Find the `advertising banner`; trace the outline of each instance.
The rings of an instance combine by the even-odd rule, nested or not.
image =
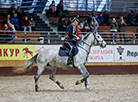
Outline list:
[[[114,60],[114,53],[113,46],[109,45],[105,48],[103,48],[103,49],[98,46],[96,46],[91,48],[90,53],[88,57],[88,62],[113,62]]]
[[[92,49],[91,47],[90,52],[88,58],[88,62],[138,62],[138,46],[136,45],[107,45],[107,47],[103,49],[98,46],[92,46]],[[45,50],[49,48],[52,48],[56,50],[59,50],[59,47],[62,45],[11,45],[4,44],[0,45],[0,60],[27,60],[33,57],[36,53],[40,53],[40,52]]]
[[[107,47],[103,49],[97,46],[92,47],[90,51],[90,53],[88,57],[88,62],[113,62],[114,60],[114,55],[113,46],[110,45],[108,46]],[[35,45],[35,52],[38,53],[49,48],[54,48],[55,50],[59,50],[59,47],[62,45]]]
[[[62,45],[35,45],[35,52],[36,54],[41,52],[49,48],[52,48],[56,50],[59,50],[59,47]]]
[[[3,44],[5,45],[0,45],[0,60],[27,60],[31,58],[35,55],[35,45],[9,45]]]
[[[115,54],[115,62],[138,62],[138,46],[136,45],[116,45],[114,46]]]

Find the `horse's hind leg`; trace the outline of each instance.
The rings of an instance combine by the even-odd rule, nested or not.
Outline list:
[[[45,67],[44,65],[38,65],[38,68],[37,73],[34,77],[35,81],[35,91],[38,92],[39,91],[38,88],[39,88],[38,85],[38,80],[43,71],[44,71]]]
[[[50,74],[49,78],[53,81],[62,89],[64,89],[63,85],[61,85],[61,83],[55,79],[55,77],[56,69],[52,69],[51,71],[50,69]]]

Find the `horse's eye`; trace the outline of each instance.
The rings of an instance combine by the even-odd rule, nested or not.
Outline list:
[[[98,35],[97,38],[100,38]]]

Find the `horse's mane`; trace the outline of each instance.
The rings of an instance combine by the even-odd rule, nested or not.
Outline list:
[[[93,32],[88,32],[87,34],[83,36],[82,41],[86,39],[90,34],[91,33]]]

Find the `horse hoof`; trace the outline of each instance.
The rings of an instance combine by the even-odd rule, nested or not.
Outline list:
[[[39,92],[39,90],[38,86],[35,86],[35,91],[38,92]]]
[[[76,81],[75,85],[81,84],[81,81],[79,80],[77,81]]]
[[[86,86],[85,87],[86,90],[90,90],[89,86],[88,85]]]
[[[63,89],[64,89],[64,86],[63,85],[59,85],[60,88]]]
[[[36,92],[39,92],[39,89],[36,89]]]

